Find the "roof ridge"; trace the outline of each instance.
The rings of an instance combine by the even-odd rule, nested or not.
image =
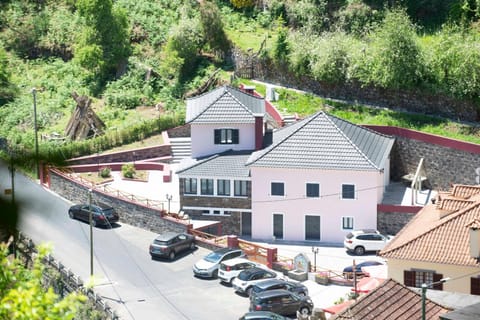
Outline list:
[[[250,114],[254,117],[255,117],[255,114],[242,102],[238,99],[235,95],[228,91],[225,92],[228,94],[236,101]],[[245,92],[240,91],[239,92],[243,93]],[[249,95],[250,94],[246,93],[245,94]],[[251,95],[250,95],[250,96],[255,97]],[[219,99],[215,100],[218,101],[218,100]]]
[[[296,125],[296,123],[299,127],[294,130],[284,137],[279,141],[277,143],[273,144],[262,150],[259,150],[259,152],[265,151],[261,156],[256,158],[251,162],[247,162],[246,165],[250,165],[256,162],[264,157],[271,152],[271,151],[279,146],[286,141],[294,134],[315,118],[315,114],[301,120],[300,122],[294,123],[291,125]],[[287,129],[289,126],[281,128],[282,129]],[[321,111],[317,113],[317,116],[320,112],[324,112],[322,111]],[[301,123],[301,122],[306,122],[302,124]]]
[[[327,120],[331,122],[337,129],[339,133],[345,137],[349,142],[367,161],[369,163],[376,169],[378,170],[381,168],[378,168],[376,164],[372,162],[367,155],[346,135],[344,131],[339,128],[332,120],[330,117],[332,117],[336,119],[349,124],[349,125],[357,127],[361,129],[366,129],[372,133],[378,134],[372,130],[360,126],[344,120],[335,116],[329,114],[322,111],[326,116]]]
[[[176,171],[177,174],[189,169],[193,168],[205,163],[214,159],[220,156],[221,154],[222,153],[218,153],[202,158],[199,160],[198,160],[191,165],[180,169],[181,170]],[[231,149],[227,150],[228,151]]]

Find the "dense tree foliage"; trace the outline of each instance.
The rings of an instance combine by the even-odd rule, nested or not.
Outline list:
[[[68,295],[62,299],[55,293],[51,287],[45,289],[43,286],[43,279],[44,267],[41,261],[48,252],[45,247],[39,247],[39,255],[34,259],[33,269],[26,269],[19,260],[8,257],[8,251],[4,246],[0,246],[0,263],[2,272],[0,279],[0,318],[14,320],[42,320],[46,319],[57,320],[63,320],[74,319],[81,303],[87,299],[80,294],[74,293]]]

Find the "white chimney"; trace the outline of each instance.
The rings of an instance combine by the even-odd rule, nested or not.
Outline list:
[[[480,229],[477,227],[472,226],[469,230],[470,240],[470,256],[473,258],[479,258],[480,256]]]

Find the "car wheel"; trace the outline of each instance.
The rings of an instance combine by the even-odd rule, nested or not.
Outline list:
[[[218,270],[216,270],[212,272],[212,278],[218,278]]]
[[[302,315],[309,315],[310,313],[310,309],[307,307],[302,307],[299,309],[299,313]]]
[[[361,246],[357,246],[359,247],[355,247],[354,251],[356,255],[363,255],[365,252],[365,248]]]
[[[74,214],[72,210],[69,210],[68,214],[71,219],[74,219],[75,218]]]
[[[306,296],[305,292],[300,292],[297,294],[301,297],[306,297]]]
[[[172,250],[169,254],[169,258],[170,260],[174,260],[176,255],[175,253],[176,252]]]
[[[250,287],[246,289],[246,294],[249,298],[251,296],[252,292],[252,287]]]
[[[97,225],[97,221],[94,219],[92,219],[92,223],[91,223],[93,227],[96,227]]]
[[[190,250],[194,250],[195,248],[195,244],[193,241],[190,245]]]

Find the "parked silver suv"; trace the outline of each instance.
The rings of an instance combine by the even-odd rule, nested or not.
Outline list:
[[[357,255],[362,255],[369,251],[378,251],[382,250],[385,246],[393,237],[393,236],[382,235],[379,231],[372,229],[364,229],[362,230],[355,230],[349,233],[345,237],[344,242],[344,246],[348,251],[353,252]]]

